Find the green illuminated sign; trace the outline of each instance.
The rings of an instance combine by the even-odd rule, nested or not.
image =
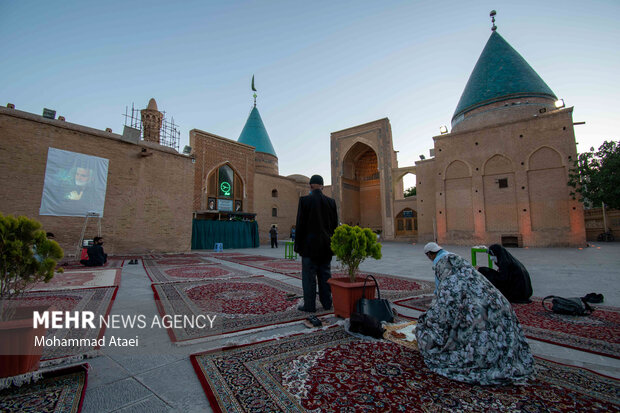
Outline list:
[[[229,182],[222,182],[220,185],[220,189],[225,196],[230,196],[231,194],[231,186]]]

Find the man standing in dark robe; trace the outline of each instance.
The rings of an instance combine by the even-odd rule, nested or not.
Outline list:
[[[331,276],[330,266],[333,253],[331,249],[331,238],[338,224],[338,218],[335,200],[326,196],[322,192],[324,181],[320,175],[313,175],[309,182],[311,191],[309,195],[300,198],[298,208],[294,250],[302,256],[302,281],[304,296],[304,303],[297,308],[302,311],[311,312],[316,312],[316,286],[318,277],[319,299],[324,309],[328,310],[332,308],[331,290],[327,281]]]

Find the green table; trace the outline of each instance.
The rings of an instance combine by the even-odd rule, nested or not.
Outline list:
[[[472,266],[476,267],[476,253],[487,253],[488,255],[488,249],[484,248],[471,248],[471,260]],[[493,268],[493,263],[490,256],[489,255],[487,256],[488,260],[488,266],[489,268]]]
[[[297,254],[294,250],[294,242],[292,241],[285,241],[285,259],[289,259],[293,260],[297,259]]]

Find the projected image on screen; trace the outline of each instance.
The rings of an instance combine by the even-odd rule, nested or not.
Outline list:
[[[108,167],[109,161],[106,159],[78,153],[61,150],[49,147],[43,191],[40,209],[40,215],[66,216],[79,216],[84,217],[88,214],[103,216],[103,210],[105,201]]]

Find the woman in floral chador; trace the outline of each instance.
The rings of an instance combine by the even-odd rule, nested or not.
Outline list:
[[[515,314],[506,298],[484,277],[467,262],[460,257],[444,250],[435,243],[430,243],[425,246],[424,253],[433,261],[437,287],[433,301],[428,311],[419,317],[416,332],[418,346],[426,364],[433,371],[454,380],[484,385],[524,383],[533,372],[533,359],[527,342]]]

